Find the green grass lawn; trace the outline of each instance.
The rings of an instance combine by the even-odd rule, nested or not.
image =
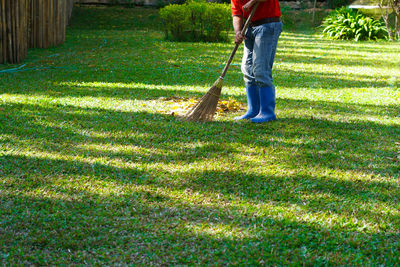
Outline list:
[[[322,40],[318,34],[285,28],[280,40],[274,72],[277,95],[277,122],[257,125],[248,122],[238,123],[233,120],[235,113],[220,115],[211,123],[184,122],[170,114],[175,102],[165,100],[172,97],[195,98],[202,96],[218,77],[233,46],[229,43],[178,43],[165,41],[156,9],[96,8],[76,7],[65,45],[47,50],[31,50],[20,71],[0,73],[0,265],[122,265],[134,263],[140,265],[375,265],[392,266],[400,263],[400,42],[345,42]],[[239,52],[226,78],[222,98],[245,102]],[[0,71],[20,66],[2,65]]]

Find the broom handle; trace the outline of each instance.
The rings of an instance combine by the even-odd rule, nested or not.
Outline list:
[[[231,63],[233,60],[234,56],[237,51],[240,44],[236,44],[232,52],[231,53],[227,63],[225,66],[223,71],[220,77],[222,79],[224,79],[225,76]],[[242,36],[244,36],[247,29],[250,24],[251,20],[254,15],[257,8],[259,4],[259,2],[256,2],[244,26],[243,27],[241,32]]]

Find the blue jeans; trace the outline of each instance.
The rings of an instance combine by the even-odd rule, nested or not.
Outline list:
[[[246,86],[252,86],[256,85],[260,88],[265,87],[273,87],[272,69],[276,52],[278,40],[283,28],[282,22],[273,22],[257,26],[248,28],[245,35],[246,39],[244,42],[244,52],[241,70],[243,73]]]

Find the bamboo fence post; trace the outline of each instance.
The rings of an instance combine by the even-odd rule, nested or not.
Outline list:
[[[0,64],[4,63],[5,62],[4,58],[5,54],[3,41],[4,41],[3,33],[4,31],[3,27],[5,24],[5,22],[3,22],[4,14],[3,10],[4,10],[3,4],[4,2],[0,0]]]
[[[0,0],[0,64],[9,63],[13,64],[21,62],[27,54],[28,47],[35,48],[47,48],[53,46],[57,46],[65,42],[66,28],[72,13],[73,4],[74,0]]]
[[[30,41],[30,47],[35,48],[46,48],[59,45],[65,42],[66,27],[69,20],[70,13],[72,9],[72,5],[69,6],[71,10],[66,9],[70,0],[31,0],[32,2],[30,10],[30,26],[31,30]]]
[[[15,64],[21,62],[27,53],[27,29],[26,0],[0,0],[0,64],[8,63]]]
[[[67,0],[67,18],[68,24],[67,22],[68,26],[70,21],[71,20],[73,8],[74,2],[74,0]]]

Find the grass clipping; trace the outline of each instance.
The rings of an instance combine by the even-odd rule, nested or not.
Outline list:
[[[164,113],[174,116],[183,116],[200,100],[195,98],[175,97],[161,97],[160,100],[165,102],[169,105],[169,110]],[[238,112],[244,110],[245,110],[245,104],[234,99],[234,98],[230,98],[226,100],[219,99],[218,103],[217,108],[215,116],[218,117],[223,116],[228,113]]]

